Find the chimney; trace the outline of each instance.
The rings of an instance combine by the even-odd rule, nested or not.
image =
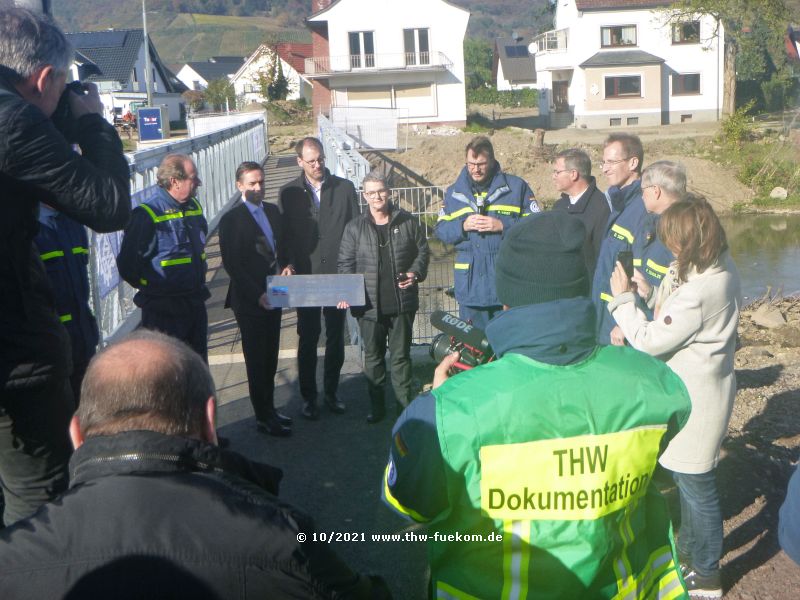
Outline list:
[[[329,6],[332,2],[332,0],[312,0],[312,14],[316,14]]]

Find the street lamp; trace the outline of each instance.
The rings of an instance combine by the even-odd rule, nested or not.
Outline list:
[[[151,69],[149,46],[149,40],[147,27],[146,6],[146,0],[142,0],[142,13],[143,29],[145,52],[145,82],[147,98],[147,105],[152,107],[151,73],[152,67]]]

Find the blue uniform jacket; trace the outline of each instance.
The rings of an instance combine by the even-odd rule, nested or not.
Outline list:
[[[85,227],[63,214],[46,206],[41,206],[39,218],[40,228],[34,240],[54,291],[58,316],[69,334],[72,350],[73,363],[77,365],[86,364],[95,353],[99,338],[97,322],[89,306],[90,293],[87,270],[88,264],[88,237]]]
[[[406,516],[410,515],[402,509],[413,509],[413,518],[422,521],[431,520],[449,508],[445,470],[436,427],[436,398],[427,391],[415,399],[403,412],[393,428],[390,454],[381,497],[392,509]],[[518,353],[540,362],[561,366],[578,362],[588,357],[595,348],[594,332],[594,314],[591,302],[585,296],[545,303],[512,308],[497,315],[488,325],[486,335],[497,356],[501,357],[507,353]]]
[[[496,295],[494,263],[504,234],[523,217],[540,210],[532,190],[522,178],[503,173],[499,163],[483,200],[483,209],[478,207],[467,169],[464,167],[455,183],[447,189],[442,210],[434,230],[435,236],[445,243],[455,245],[456,253],[454,268],[455,297],[460,304],[479,307],[497,306],[501,304]],[[492,233],[464,232],[463,223],[470,214],[478,213],[482,210],[486,215],[498,218],[503,224],[503,232]]]
[[[157,188],[152,197],[133,211],[130,222],[126,228],[117,261],[119,272],[124,280],[139,290],[133,301],[140,307],[147,296],[190,296],[205,300],[210,296],[205,281],[207,266],[205,251],[207,223],[200,205],[196,198],[191,198],[184,204],[177,203],[163,188]]]
[[[641,193],[641,184],[638,180],[622,188],[611,187],[608,191],[612,209],[606,229],[606,235],[602,243],[592,285],[592,300],[595,304],[597,329],[597,340],[600,345],[610,344],[610,333],[616,324],[607,309],[608,302],[611,298],[609,281],[615,265],[618,252],[628,250],[633,252],[634,267],[642,272],[653,286],[659,286],[674,257],[657,238],[658,215],[647,212]]]

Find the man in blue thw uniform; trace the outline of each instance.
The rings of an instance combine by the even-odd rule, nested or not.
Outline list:
[[[609,135],[604,144],[602,170],[609,184],[607,194],[611,203],[611,212],[606,229],[606,237],[602,242],[592,285],[592,300],[595,305],[597,321],[597,342],[602,345],[624,345],[624,336],[607,309],[607,304],[610,299],[609,283],[619,251],[632,251],[634,267],[639,271],[650,286],[657,287],[667,272],[673,256],[656,237],[658,214],[648,213],[642,198],[641,176],[644,152],[640,139],[634,135],[621,133]],[[636,274],[634,281],[640,276]]]
[[[205,281],[207,267],[205,251],[207,223],[200,205],[194,195],[201,182],[194,163],[187,155],[170,154],[162,160],[157,173],[158,188],[151,198],[134,210],[124,235],[117,261],[119,272],[123,279],[139,290],[133,300],[142,310],[141,327],[162,331],[185,342],[207,362],[207,315],[205,302],[210,296]]]
[[[492,144],[487,137],[477,136],[466,146],[466,163],[455,183],[447,189],[444,202],[434,233],[443,242],[454,245],[457,252],[454,265],[455,297],[459,304],[459,314],[462,319],[470,321],[483,330],[492,317],[503,309],[495,291],[495,260],[501,241],[508,229],[523,217],[541,211],[529,185],[519,177],[504,173],[495,158]]]

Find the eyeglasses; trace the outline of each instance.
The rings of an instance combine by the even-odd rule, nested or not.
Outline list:
[[[483,162],[466,162],[466,164],[467,168],[473,170],[478,169],[482,169],[487,167],[489,163],[490,162],[487,161]]]
[[[599,167],[602,168],[606,166],[614,166],[625,161],[630,160],[631,157],[627,157],[622,159],[614,160],[604,160],[599,163]]]
[[[560,173],[567,172],[575,171],[577,169],[564,169],[560,170],[556,169],[553,169],[552,172],[553,176],[556,176],[560,174]]]
[[[383,196],[388,194],[389,190],[384,188],[384,189],[375,190],[371,191],[363,191],[363,195],[368,198],[375,198],[379,196]]]
[[[306,160],[301,158],[302,162],[303,162],[311,166],[323,165],[325,162],[325,157],[319,157],[319,158],[309,161]]]

